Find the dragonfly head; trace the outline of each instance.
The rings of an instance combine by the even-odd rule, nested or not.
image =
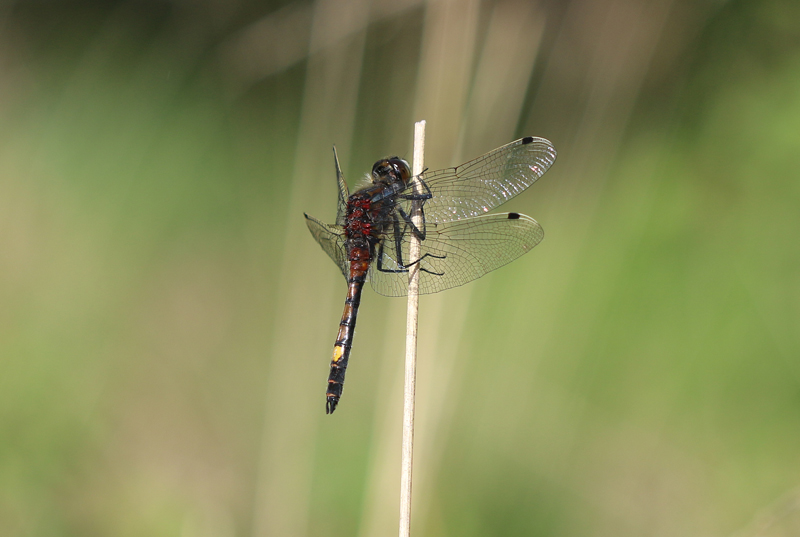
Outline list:
[[[372,171],[372,183],[392,183],[401,181],[406,184],[411,178],[411,171],[408,163],[404,160],[396,156],[380,160],[374,164]]]

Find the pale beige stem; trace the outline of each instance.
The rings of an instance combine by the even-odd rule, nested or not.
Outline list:
[[[415,263],[409,267],[409,276],[406,343],[402,449],[401,462],[400,520],[399,537],[410,537],[411,488],[412,482],[415,391],[417,336],[419,295],[418,290],[420,263]],[[414,193],[422,193],[421,185],[415,179],[423,172],[425,133],[425,120],[415,123],[412,171],[414,178]],[[419,260],[421,247],[420,240],[411,232],[408,260]],[[418,229],[422,226],[420,203],[414,200],[412,207],[412,221]]]

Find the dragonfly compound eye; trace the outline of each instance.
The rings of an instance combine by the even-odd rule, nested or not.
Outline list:
[[[411,175],[410,167],[406,161],[396,156],[377,161],[373,167],[372,174],[374,182],[390,182],[400,179],[406,182],[410,179]]]

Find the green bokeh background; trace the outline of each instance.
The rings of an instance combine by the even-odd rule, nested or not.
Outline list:
[[[330,145],[336,143],[351,187],[379,156],[409,154],[414,120],[428,119],[428,167],[449,167],[523,135],[546,136],[559,150],[558,161],[539,183],[507,205],[542,222],[547,238],[533,253],[463,288],[422,299],[412,534],[446,536],[800,536],[800,20],[800,4],[793,0],[691,2],[679,0],[356,2],[4,2],[0,8],[0,536],[370,536],[396,533],[405,301],[365,292],[344,398],[335,415],[323,414],[327,367],[345,292],[344,281],[304,228],[303,211],[332,222],[336,197]]]

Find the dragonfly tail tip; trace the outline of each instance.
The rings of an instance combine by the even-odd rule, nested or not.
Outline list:
[[[339,401],[335,398],[331,396],[330,395],[327,399],[326,406],[326,414],[332,414],[335,410]]]

